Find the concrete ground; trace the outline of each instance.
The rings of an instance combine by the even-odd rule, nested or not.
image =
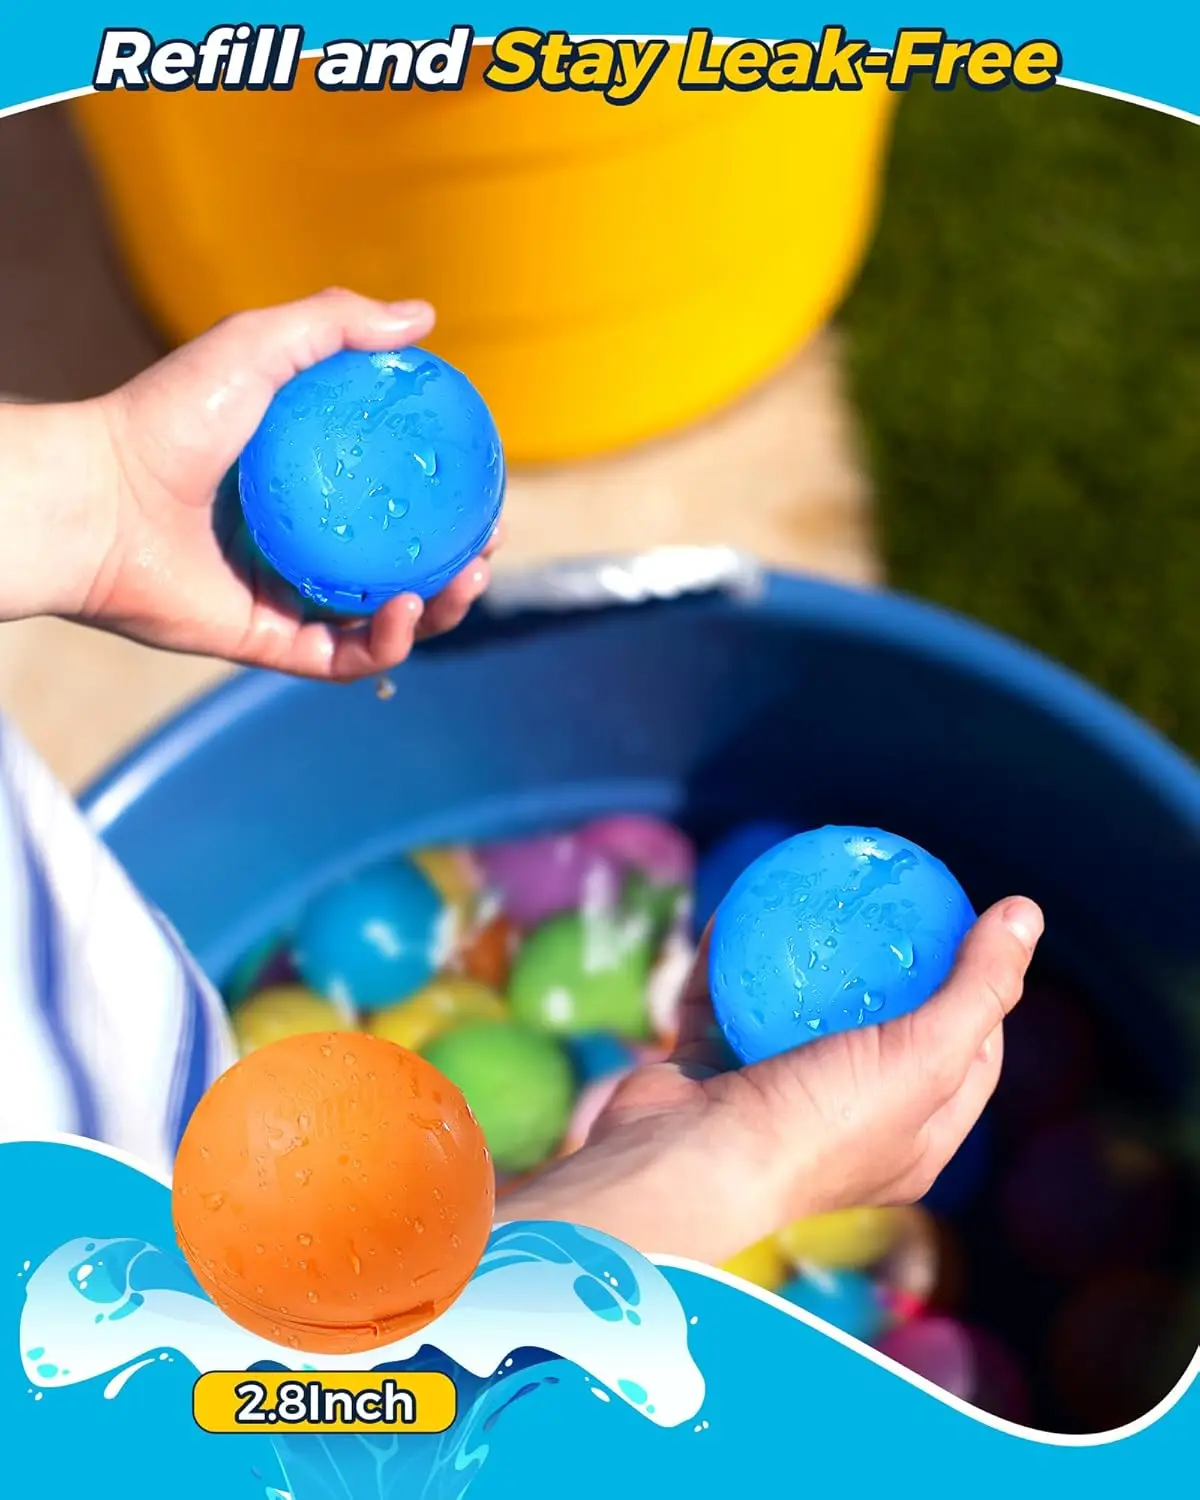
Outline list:
[[[507,508],[508,541],[501,565],[597,551],[622,551],[673,543],[723,543],[746,549],[768,563],[855,582],[876,581],[869,498],[840,384],[837,336],[825,331],[780,374],[717,418],[684,433],[602,462],[512,476]],[[107,242],[102,214],[61,105],[0,120],[0,391],[41,399],[72,399],[97,393],[122,381],[157,357],[157,344],[137,311]],[[77,789],[154,722],[224,674],[211,662],[160,653],[59,621],[39,620],[0,625],[0,702],[67,784]]]

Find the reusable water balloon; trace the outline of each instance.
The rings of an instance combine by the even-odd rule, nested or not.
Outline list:
[[[441,590],[485,545],[498,521],[505,487],[505,465],[495,425],[479,393],[461,372],[425,350],[412,348],[386,353],[340,352],[295,376],[279,391],[239,461],[239,490],[251,539],[275,570],[315,603],[346,614],[368,616],[393,596],[409,591],[427,599]]]
[[[449,906],[457,910],[464,925],[472,915],[480,893],[481,875],[468,849],[432,847],[415,851],[409,855],[411,862],[423,873]]]
[[[862,1207],[832,1212],[795,1221],[779,1232],[776,1238],[781,1251],[792,1268],[811,1263],[829,1269],[864,1269],[878,1262],[892,1248],[901,1232],[902,1220],[899,1210],[882,1207]]]
[[[505,915],[524,929],[532,929],[554,916],[582,907],[597,911],[617,905],[623,883],[620,866],[610,853],[588,843],[576,832],[493,843],[479,849],[479,859],[486,883],[499,899]]]
[[[894,1240],[883,1258],[873,1266],[873,1273],[887,1290],[893,1312],[902,1317],[912,1317],[921,1312],[948,1311],[962,1300],[965,1278],[962,1247],[947,1225],[919,1206],[886,1209],[892,1217]]]
[[[699,937],[722,900],[736,880],[753,861],[795,834],[796,829],[791,825],[776,821],[763,821],[743,823],[714,844],[701,856],[696,873],[696,886],[693,911],[694,934]]]
[[[1022,1422],[1027,1418],[1029,1399],[1026,1378],[1010,1351],[986,1331],[942,1316],[921,1318],[884,1334],[878,1345],[880,1352],[954,1396],[1012,1422]]]
[[[641,871],[657,885],[680,886],[690,883],[694,875],[695,853],[690,841],[681,831],[661,819],[644,815],[618,815],[594,821],[581,830],[580,837],[584,844],[608,856],[623,866]]]
[[[567,1127],[574,1090],[572,1069],[564,1051],[553,1038],[510,1022],[477,1021],[464,1024],[436,1037],[426,1048],[424,1056],[462,1090],[481,1125],[498,1169],[517,1174],[539,1164],[553,1152]]]
[[[370,1017],[367,1028],[371,1033],[414,1051],[422,1051],[438,1036],[455,1026],[470,1021],[504,1020],[507,1015],[507,1008],[500,996],[487,987],[469,978],[453,975],[438,975],[417,992],[398,1004],[376,1012]]]
[[[356,1354],[397,1340],[431,1323],[462,1291],[483,1253],[492,1224],[495,1177],[482,1132],[458,1089],[420,1057],[383,1040],[361,1034],[326,1032],[280,1040],[255,1052],[218,1077],[192,1114],[175,1162],[172,1207],[178,1243],[200,1284],[233,1321],[279,1345],[312,1353]]]
[[[916,844],[878,829],[826,827],[790,838],[759,858],[740,875],[718,909],[711,938],[709,978],[715,1016],[731,1048],[744,1065],[753,1063],[825,1036],[863,1025],[888,1021],[916,1009],[943,983],[975,915],[962,888],[944,865]]]
[[[770,1236],[748,1247],[724,1263],[721,1269],[751,1284],[776,1292],[787,1283],[792,1274],[792,1268],[774,1236]]]
[[[633,1049],[626,1043],[607,1032],[593,1032],[567,1038],[567,1050],[575,1069],[577,1078],[581,1086],[630,1068],[635,1060]]]
[[[635,922],[613,913],[594,916],[574,910],[551,919],[527,938],[516,956],[509,986],[509,998],[515,1015],[532,1027],[562,1035],[607,1031],[634,1041],[649,1038],[646,989],[652,954],[643,929]]]
[[[780,1297],[862,1342],[871,1343],[881,1334],[888,1321],[886,1304],[879,1288],[869,1277],[852,1270],[831,1271],[814,1267],[785,1284],[779,1291]]]
[[[501,915],[493,918],[470,936],[458,954],[458,962],[465,974],[496,990],[502,990],[506,985],[519,938],[517,930],[507,918]]]
[[[345,1026],[349,1017],[344,1009],[301,985],[291,984],[264,988],[236,1006],[231,1013],[231,1025],[242,1056],[263,1046],[291,1036],[339,1029]]]
[[[355,1007],[374,1009],[408,997],[428,981],[444,961],[453,938],[456,917],[426,876],[407,860],[378,865],[325,890],[312,901],[299,919],[294,956],[304,982],[320,993]]]

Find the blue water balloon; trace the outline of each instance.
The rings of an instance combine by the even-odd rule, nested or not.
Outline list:
[[[919,1007],[944,981],[975,915],[967,896],[947,867],[917,844],[878,829],[827,826],[787,840],[758,859],[740,875],[716,912],[711,943],[709,977],[715,1016],[732,1050],[743,1064],[754,1063],[833,1033],[893,1019]]]
[[[423,873],[406,860],[371,868],[322,892],[310,903],[298,922],[294,959],[302,980],[311,988],[348,1007],[373,1009],[407,997],[430,979],[442,963],[452,931],[453,914]]]
[[[567,1048],[580,1086],[625,1070],[634,1064],[636,1055],[631,1047],[619,1038],[604,1032],[593,1032],[566,1039]]]
[[[499,519],[505,484],[504,458],[494,422],[481,396],[462,373],[427,351],[414,348],[377,354],[343,351],[299,374],[280,390],[239,461],[239,489],[245,520],[254,543],[273,568],[315,604],[345,614],[367,616],[400,592],[434,596],[485,546]]]
[[[851,1270],[831,1271],[815,1267],[786,1284],[778,1293],[782,1298],[854,1338],[870,1344],[884,1331],[888,1318],[886,1305],[877,1285],[865,1275]]]
[[[710,847],[702,856],[698,865],[693,912],[694,934],[699,937],[722,900],[739,875],[758,857],[796,833],[795,826],[771,820],[761,820],[741,824]]]

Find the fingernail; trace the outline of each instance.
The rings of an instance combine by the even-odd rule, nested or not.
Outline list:
[[[489,579],[489,571],[486,564],[478,563],[469,570],[468,577],[468,583],[470,591],[470,597],[472,601],[480,597],[486,589]]]
[[[385,308],[385,320],[390,325],[397,327],[407,327],[419,322],[427,320],[433,313],[432,305],[422,300],[409,300],[387,304]]]
[[[1001,915],[1004,924],[1029,952],[1033,950],[1044,930],[1044,920],[1040,909],[1032,902],[1024,898],[1016,898],[1005,905]]]
[[[419,596],[411,594],[404,596],[405,608],[414,623],[422,616],[425,606],[424,602]]]

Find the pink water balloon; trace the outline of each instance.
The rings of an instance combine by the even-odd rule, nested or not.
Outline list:
[[[580,836],[586,846],[612,860],[621,867],[640,871],[656,884],[667,886],[686,886],[692,883],[695,871],[695,852],[690,840],[680,830],[660,819],[645,815],[632,814],[614,816],[595,821],[585,827]]]
[[[500,900],[504,913],[519,926],[529,931],[559,913],[580,909],[613,909],[619,901],[622,887],[621,869],[611,856],[587,843],[578,833],[564,833],[479,846],[476,854],[487,885]]]

